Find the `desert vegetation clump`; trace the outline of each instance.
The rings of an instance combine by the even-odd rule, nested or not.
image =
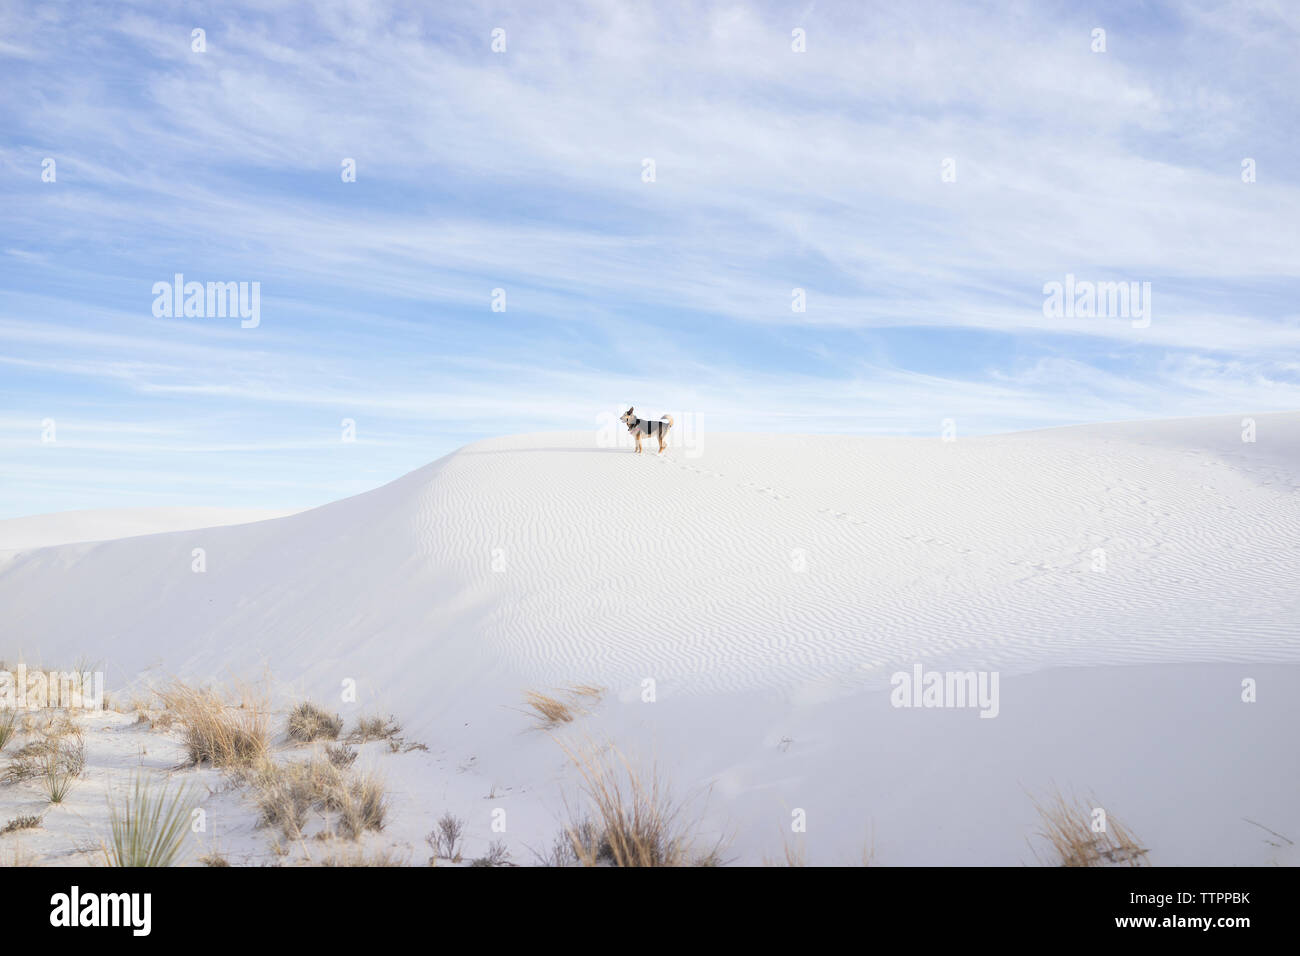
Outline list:
[[[17,732],[17,712],[12,709],[6,708],[0,711],[0,752],[2,752]]]
[[[473,867],[497,867],[513,865],[510,860],[510,854],[504,842],[497,839],[490,844],[487,852],[482,856],[473,859],[469,865]]]
[[[329,808],[338,811],[338,828],[344,837],[355,840],[367,831],[382,831],[387,818],[388,800],[385,788],[381,780],[373,774],[358,774],[346,779],[335,793]]]
[[[196,688],[176,682],[160,695],[167,709],[173,712],[184,728],[184,742],[189,763],[196,766],[207,763],[217,767],[252,767],[267,758],[270,741],[267,713],[261,701],[244,699],[239,706],[230,705],[215,691],[205,688]]]
[[[432,863],[442,858],[457,864],[463,860],[462,843],[464,831],[464,820],[449,813],[444,813],[437,822],[435,829],[426,836],[426,841],[433,853]]]
[[[74,781],[85,769],[86,761],[84,741],[80,727],[64,715],[48,716],[44,721],[33,719],[25,720],[23,733],[33,734],[37,737],[14,751],[0,779],[4,784],[14,784],[33,779],[38,780],[50,803],[61,803],[68,793]]]
[[[1099,867],[1117,865],[1136,867],[1147,865],[1148,849],[1143,847],[1133,833],[1112,815],[1106,813],[1095,799],[1068,798],[1057,789],[1044,800],[1032,799],[1039,816],[1040,824],[1037,835],[1047,848],[1049,865],[1065,867]]]
[[[582,714],[587,713],[586,707],[598,702],[604,696],[605,688],[590,684],[571,684],[552,693],[534,690],[526,691],[523,700],[528,714],[534,718],[536,729],[550,730],[573,721]]]
[[[39,828],[42,823],[42,817],[35,815],[21,815],[10,820],[2,827],[0,827],[0,836],[21,830]]]
[[[355,762],[358,752],[352,747],[346,744],[332,744],[326,746],[326,755],[331,764],[340,769],[347,769]]]
[[[35,778],[43,772],[46,756],[59,747],[58,740],[42,736],[25,744],[14,752],[1,778],[5,784],[13,784]]]
[[[542,729],[550,729],[574,720],[574,711],[570,705],[554,696],[537,691],[527,691],[524,696],[524,703],[536,720],[536,726]]]
[[[402,728],[391,718],[372,716],[359,718],[355,729],[349,737],[349,742],[360,743],[365,743],[371,740],[384,740],[396,737]]]
[[[722,840],[702,848],[695,823],[690,820],[687,806],[673,798],[670,788],[656,768],[642,769],[612,747],[600,747],[589,742],[577,747],[560,744],[579,774],[587,812],[579,815],[564,829],[567,850],[552,849],[552,862],[558,858],[581,866],[658,867],[721,865]]]
[[[330,713],[309,702],[302,702],[291,710],[288,722],[288,734],[292,739],[302,742],[310,742],[321,739],[336,740],[343,729],[343,720],[339,715]]]
[[[75,734],[68,740],[58,742],[41,755],[39,779],[51,804],[61,803],[67,795],[74,781],[84,770],[86,763],[84,742],[80,734]]]
[[[358,851],[329,854],[316,863],[308,864],[324,867],[403,867],[407,862],[391,851],[381,850],[369,854]]]
[[[282,764],[266,763],[254,774],[262,825],[277,827],[285,837],[292,840],[301,838],[312,810],[327,815],[337,832],[348,839],[357,840],[365,831],[381,831],[386,823],[388,810],[387,792],[381,780],[373,774],[355,774],[327,759],[315,757],[309,760],[293,761]]]

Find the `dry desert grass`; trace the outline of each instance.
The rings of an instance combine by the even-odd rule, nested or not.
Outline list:
[[[538,691],[527,691],[524,696],[524,702],[536,720],[536,726],[541,729],[551,729],[561,724],[571,722],[574,718],[574,711],[571,706],[558,698]]]
[[[1107,813],[1104,818],[1104,828],[1095,829],[1096,809],[1102,806],[1094,799],[1068,798],[1057,789],[1042,801],[1032,798],[1040,819],[1040,828],[1037,834],[1050,848],[1052,865],[1067,867],[1096,867],[1112,865],[1125,865],[1135,867],[1146,865],[1148,852],[1131,832],[1112,815]]]
[[[356,840],[366,831],[382,831],[387,818],[388,800],[382,780],[372,774],[354,773],[326,758],[315,756],[310,759],[279,764],[266,761],[251,774],[263,825],[277,827],[288,840],[300,839],[312,810],[328,815],[334,831],[348,839]]]
[[[533,690],[525,692],[523,700],[529,714],[535,718],[535,727],[539,729],[553,729],[563,724],[572,722],[576,717],[587,712],[581,704],[594,704],[602,698],[605,688],[594,685],[578,683],[569,685],[562,691],[549,693]]]
[[[215,690],[195,687],[176,682],[159,695],[167,708],[183,724],[185,745],[190,763],[197,766],[207,762],[216,767],[244,767],[254,765],[266,759],[270,741],[268,713],[263,699],[246,693],[238,706],[228,703]]]
[[[702,850],[695,821],[691,821],[687,806],[673,798],[670,788],[655,766],[643,770],[616,749],[586,741],[579,745],[559,744],[578,772],[587,808],[566,827],[567,851],[560,854],[583,866],[608,865],[622,867],[712,866],[721,864],[722,839]]]
[[[15,710],[9,709],[0,710],[0,752],[2,752],[17,731],[17,714]]]
[[[37,780],[51,804],[62,803],[76,778],[84,771],[86,763],[85,746],[81,728],[72,720],[61,714],[33,715],[25,715],[21,733],[36,737],[15,750],[0,779],[6,784],[14,784],[33,779]],[[10,738],[16,737],[18,730],[10,727]]]
[[[331,714],[308,701],[299,704],[290,712],[287,729],[288,734],[292,739],[302,742],[310,742],[320,739],[336,740],[343,729],[343,718],[336,714]]]

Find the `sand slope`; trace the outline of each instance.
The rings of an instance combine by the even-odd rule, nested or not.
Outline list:
[[[182,530],[248,523],[286,515],[293,511],[200,507],[154,507],[71,511],[0,520],[0,552],[15,551],[73,543],[99,541]]]
[[[884,705],[889,673],[913,666],[995,669],[1010,677],[1072,665],[1216,663],[1221,669],[1198,678],[1218,704],[1176,682],[1152,700],[1128,703],[1124,726],[1089,716],[1113,760],[1129,769],[1112,780],[1147,826],[1166,826],[1169,768],[1158,778],[1132,733],[1166,734],[1149,745],[1188,752],[1187,769],[1210,788],[1215,757],[1255,761],[1203,798],[1204,811],[1240,819],[1244,794],[1256,795],[1256,812],[1281,812],[1297,781],[1293,764],[1273,772],[1288,744],[1246,726],[1213,744],[1177,737],[1170,714],[1233,704],[1242,674],[1294,682],[1300,651],[1300,413],[1256,415],[1257,441],[1241,442],[1241,416],[1074,427],[957,441],[704,433],[696,449],[674,448],[664,458],[597,446],[591,433],[520,435],[476,443],[370,493],[272,521],[33,550],[0,559],[0,655],[50,664],[88,658],[104,662],[110,687],[172,674],[253,676],[265,670],[296,693],[334,699],[343,680],[357,680],[365,708],[396,712],[412,733],[438,739],[452,765],[472,755],[466,792],[427,771],[452,802],[507,780],[524,790],[555,778],[555,754],[518,736],[528,726],[515,711],[522,689],[585,680],[611,689],[601,730],[673,756],[687,786],[712,787],[723,816],[778,833],[794,791],[818,792],[840,831],[885,807],[897,862],[1018,862],[1007,848],[1027,823],[1023,805],[982,837],[933,846],[922,837],[935,816],[980,815],[982,804],[943,805],[948,770],[982,760],[1014,764],[984,796],[997,801],[1067,770],[1079,752],[1047,754],[1083,716],[1043,711],[1044,701],[1083,693],[1075,680],[1055,694],[1013,693],[1002,720],[975,720],[952,732]],[[1175,862],[1265,862],[1269,856],[1232,856],[1242,839],[1234,830],[1207,857],[1173,855]],[[1295,721],[1274,682],[1268,721]],[[540,800],[525,813],[549,826],[554,799]],[[656,682],[659,709],[639,706],[645,678]],[[1079,784],[1095,788],[1113,764],[1097,763]],[[1014,755],[1040,753],[1041,781]],[[203,549],[206,571],[193,571],[194,549]],[[874,770],[844,766],[852,752]],[[986,750],[965,737],[986,733]]]
[[[679,448],[662,458],[593,447],[590,434],[517,436],[477,443],[371,493],[277,521],[27,552],[11,559],[0,572],[6,643],[64,657],[102,648],[115,676],[130,675],[164,655],[175,668],[238,669],[265,661],[284,679],[348,668],[393,689],[401,687],[410,654],[438,670],[500,667],[532,682],[587,679],[622,683],[648,673],[691,692],[849,684],[903,663],[932,657],[1018,671],[1058,664],[1293,658],[1300,634],[1300,415],[1259,416],[1259,440],[1245,445],[1236,419],[1081,427],[956,441],[708,434],[696,458]],[[205,550],[206,573],[192,572],[194,548]],[[1104,549],[1105,572],[1093,571],[1096,549]]]

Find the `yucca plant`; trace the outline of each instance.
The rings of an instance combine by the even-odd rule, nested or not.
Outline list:
[[[174,865],[182,853],[190,812],[185,800],[186,790],[183,785],[173,793],[167,784],[153,788],[138,776],[133,779],[131,791],[124,803],[118,806],[110,805],[112,847],[106,851],[109,865],[125,867],[165,867]]]

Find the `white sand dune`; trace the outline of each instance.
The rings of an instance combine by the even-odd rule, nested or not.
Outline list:
[[[691,692],[852,683],[904,662],[935,657],[1018,671],[1065,664],[1293,658],[1300,624],[1300,415],[1259,416],[1261,440],[1242,444],[1238,420],[1105,425],[955,441],[711,434],[694,459],[679,449],[662,458],[593,447],[590,434],[530,434],[476,443],[373,492],[279,520],[28,552],[8,562],[0,582],[8,634],[59,657],[103,647],[120,676],[135,673],[165,649],[171,666],[211,671],[268,662],[284,678],[344,667],[390,686],[407,670],[396,649],[443,668],[505,667],[524,681],[633,681],[648,673]],[[193,548],[204,548],[207,573],[192,572]],[[1104,549],[1105,572],[1092,571],[1095,549]],[[387,657],[393,673],[372,672]]]
[[[1166,836],[1164,862],[1268,862],[1274,849],[1248,846],[1239,818],[1272,814],[1270,826],[1300,827],[1300,810],[1287,803],[1300,779],[1283,726],[1294,728],[1300,655],[1300,413],[1256,415],[1257,441],[1242,442],[1241,416],[1073,427],[954,441],[707,433],[695,449],[675,448],[662,457],[594,446],[591,433],[535,434],[478,442],[370,493],[276,520],[26,551],[0,558],[0,656],[46,662],[102,660],[112,687],[149,675],[252,676],[265,670],[298,693],[334,700],[344,679],[359,682],[363,709],[391,711],[440,754],[411,781],[469,806],[502,783],[540,795],[522,811],[528,845],[546,844],[556,802],[539,794],[558,766],[546,742],[519,736],[528,723],[515,711],[522,689],[585,681],[611,689],[597,729],[668,758],[687,787],[712,787],[711,814],[746,828],[741,855],[776,850],[789,807],[815,802],[841,836],[873,819],[889,862],[1018,862],[1023,856],[1024,790],[1055,781],[1123,792],[1130,822]],[[1000,719],[941,723],[888,705],[889,674],[919,662],[930,668],[996,670],[1006,675]],[[1151,679],[1152,699],[1096,704],[1087,714],[1054,712],[1049,703],[1127,685],[1112,665],[1212,665],[1184,681]],[[1162,807],[1179,798],[1176,762],[1150,760],[1150,745],[1187,755],[1185,785],[1204,787],[1199,808],[1228,828],[1195,846]],[[936,842],[934,832],[1019,795],[1018,805],[980,831]],[[1230,712],[1240,732],[1182,739],[1177,716],[1212,729]],[[1241,678],[1271,678],[1268,701],[1239,703]],[[1067,746],[1088,725],[1104,750]],[[640,702],[646,677],[658,688],[655,708]],[[968,781],[970,804],[952,791],[953,773]],[[1078,680],[1056,667],[1092,665]],[[1235,779],[1214,770],[1216,760],[1232,762]],[[193,571],[195,549],[202,549],[206,571]],[[449,761],[464,779],[447,784]]]

